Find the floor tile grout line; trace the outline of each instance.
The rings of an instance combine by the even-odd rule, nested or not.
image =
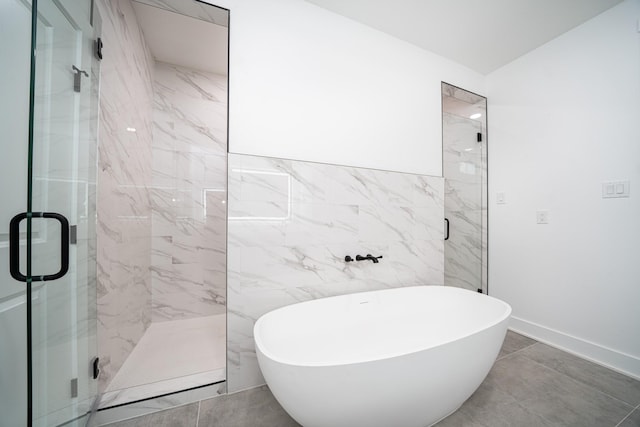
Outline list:
[[[549,425],[553,425],[554,423],[550,420],[546,418],[543,414],[532,410],[525,406],[522,401],[518,400],[514,397],[510,395],[510,396],[514,398],[515,402],[516,406],[517,405],[524,410],[546,421]]]
[[[535,342],[535,343],[528,345],[527,346],[504,355],[496,359],[496,361],[500,360],[512,355],[520,352],[536,344],[538,344],[538,342]]]
[[[199,419],[201,407],[202,400],[199,400],[198,403],[198,408],[197,413],[195,426],[193,427],[198,427],[199,423]]]
[[[634,403],[626,402],[610,394],[577,379],[573,378],[566,374],[554,368],[543,363],[537,361],[525,355],[522,356],[527,359],[542,366],[552,370],[557,373],[565,376],[570,379],[574,382],[585,386],[594,389],[600,393],[619,401],[630,407],[634,407]],[[527,346],[505,355],[497,359],[496,358],[496,362],[507,357],[521,352],[537,344],[549,345],[541,342],[536,341],[536,342]],[[590,362],[589,360],[583,359],[578,356],[567,353],[575,357],[584,361]],[[556,348],[558,350],[564,352],[563,350]],[[607,369],[606,367],[603,368]]]
[[[633,413],[635,411],[640,409],[640,404],[634,408],[614,427],[618,427],[621,426],[624,421],[630,417]]]
[[[579,385],[586,387],[595,391],[601,394],[611,398],[627,406],[635,409],[633,404],[626,402],[614,396],[595,387],[581,381],[570,376],[547,365],[539,362],[523,354],[523,357],[541,366],[551,370],[554,372],[567,378],[571,381]]]

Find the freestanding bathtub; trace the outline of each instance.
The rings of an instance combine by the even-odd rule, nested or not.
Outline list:
[[[325,298],[283,307],[263,315],[255,324],[254,333],[258,362],[268,385],[278,401],[294,419],[305,427],[428,427],[452,413],[477,389],[493,365],[504,339],[511,308],[507,303],[485,295],[457,288],[438,286],[416,286]]]

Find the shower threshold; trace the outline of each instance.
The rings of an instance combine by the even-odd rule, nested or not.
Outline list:
[[[226,380],[226,314],[198,318],[152,323],[129,356],[101,397],[99,408],[111,407]]]

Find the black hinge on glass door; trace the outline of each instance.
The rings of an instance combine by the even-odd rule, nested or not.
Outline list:
[[[61,264],[60,269],[57,273],[48,275],[32,275],[32,281],[49,281],[58,279],[64,276],[67,272],[69,268],[69,221],[62,215],[57,213],[45,212],[34,212],[32,213],[21,213],[12,218],[10,222],[10,273],[13,278],[19,281],[26,282],[28,278],[20,272],[20,239],[19,226],[21,221],[27,218],[48,218],[55,219],[60,222],[61,228]]]
[[[74,72],[74,91],[79,93],[80,91],[81,93],[81,81],[83,73],[86,77],[89,77],[89,75],[86,71],[82,70],[81,70],[74,65],[72,65],[72,69]]]

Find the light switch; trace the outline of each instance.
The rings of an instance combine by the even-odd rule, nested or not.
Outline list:
[[[614,182],[606,182],[602,183],[602,198],[621,198],[630,196],[630,181],[616,181]]]
[[[497,204],[506,204],[506,196],[504,192],[499,192],[497,193],[496,194],[496,200]]]

